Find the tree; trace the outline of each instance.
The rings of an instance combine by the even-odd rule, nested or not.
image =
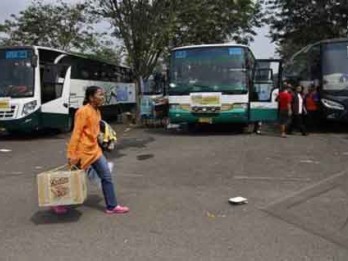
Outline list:
[[[176,34],[175,41],[175,45],[198,44],[218,43],[225,42],[228,40],[232,40],[238,43],[248,44],[252,40],[255,35],[254,27],[259,27],[262,23],[262,18],[260,1],[244,0],[183,0],[179,3]]]
[[[127,0],[120,1],[116,0],[99,0],[91,2],[97,3],[92,13],[97,14],[107,19],[113,25],[114,31],[114,36],[121,38],[127,51],[128,57],[134,71],[135,76],[139,79],[139,77],[147,78],[152,72],[156,64],[158,59],[163,51],[168,45],[170,37],[173,31],[175,15],[173,1],[167,0],[141,0],[137,1]]]
[[[43,4],[42,0],[33,0],[30,6],[26,9],[20,12],[19,15],[11,15],[11,19],[6,20],[0,27],[1,32],[6,35],[0,39],[2,45],[39,45],[56,48],[64,50],[74,50],[83,51],[95,48],[98,44],[97,37],[101,35],[96,33],[92,25],[97,20],[87,13],[87,4],[81,4],[69,5],[60,0],[56,5],[50,4]]]
[[[124,52],[124,48],[121,47],[116,45],[113,42],[107,43],[104,42],[94,47],[87,53],[84,54],[89,58],[96,59],[119,65],[120,64],[124,63],[123,59],[121,59],[125,56]]]
[[[264,2],[268,8],[269,21],[271,28],[271,32],[270,33],[273,41],[279,44],[278,51],[282,57],[288,57],[296,51],[308,44],[321,40],[330,38],[347,37],[348,29],[348,5],[347,1],[339,0],[332,0],[328,1],[320,0],[313,0],[309,1],[305,0],[269,0]]]
[[[261,22],[261,7],[258,1],[248,0],[95,0],[91,0],[95,8],[93,12],[107,19],[114,27],[115,36],[120,37],[123,41],[136,76],[146,78],[151,74],[158,60],[165,51],[172,47],[189,44],[216,43],[220,43],[229,40],[233,40],[239,43],[247,43],[252,40],[255,33],[253,30],[254,26],[260,26]]]

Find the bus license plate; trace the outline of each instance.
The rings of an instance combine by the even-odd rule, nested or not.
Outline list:
[[[11,108],[10,104],[10,100],[5,98],[4,99],[0,99],[0,110],[5,111],[9,111]]]
[[[198,121],[200,122],[198,123],[203,123],[212,124],[212,118],[204,117],[200,117]]]

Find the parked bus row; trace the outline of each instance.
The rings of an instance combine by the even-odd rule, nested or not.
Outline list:
[[[290,61],[286,61],[284,68],[281,60],[273,59],[256,59],[248,46],[235,44],[216,44],[179,47],[172,50],[168,72],[165,79],[157,75],[147,80],[141,88],[143,92],[143,100],[141,105],[150,104],[152,99],[160,99],[163,108],[163,100],[167,101],[167,127],[176,127],[183,125],[233,123],[248,125],[260,122],[273,122],[278,120],[279,112],[277,98],[281,84],[284,79],[296,85],[301,85],[308,89],[316,88],[318,92],[320,111],[323,119],[341,121],[348,120],[348,39],[336,39],[323,41],[307,46],[293,56]],[[131,69],[49,48],[34,46],[0,48],[0,123],[0,127],[10,131],[39,129],[48,127],[68,130],[72,126],[74,113],[82,104],[83,94],[87,86],[96,85],[106,89],[106,101],[103,107],[104,115],[110,114],[116,115],[136,107],[136,88]]]

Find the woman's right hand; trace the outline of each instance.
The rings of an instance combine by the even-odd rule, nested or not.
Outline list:
[[[74,166],[78,165],[78,164],[80,160],[77,158],[70,158],[68,159],[68,163],[70,166]]]

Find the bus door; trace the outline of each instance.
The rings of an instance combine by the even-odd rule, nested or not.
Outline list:
[[[160,73],[156,73],[152,75],[146,80],[142,83],[143,87],[142,86],[141,111],[141,116],[143,119],[154,118],[162,119],[167,117],[168,111],[168,102],[165,96],[165,84],[166,84],[164,75]]]
[[[253,83],[250,89],[249,102],[250,100],[249,121],[252,122],[259,122],[257,121],[270,122],[278,120],[278,105],[277,98],[279,91],[278,87],[281,81],[282,77],[282,67],[281,60],[275,59],[264,59],[262,60],[257,60],[257,66],[254,74],[254,78]]]
[[[69,107],[70,85],[71,68],[69,65],[59,64],[46,64],[41,70],[41,111],[42,115],[41,120],[42,127],[47,128],[51,128],[62,129],[66,130],[69,129]]]

